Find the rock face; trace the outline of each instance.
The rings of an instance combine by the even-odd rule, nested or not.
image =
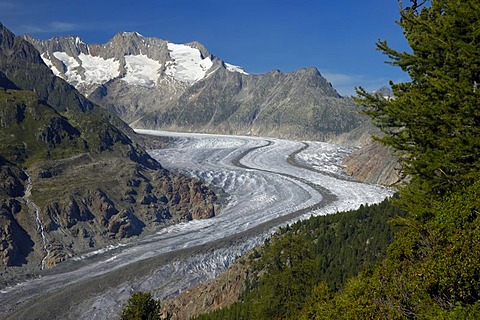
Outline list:
[[[242,258],[231,266],[223,273],[219,277],[194,286],[174,297],[161,301],[160,319],[165,320],[178,320],[189,319],[193,317],[225,307],[229,306],[238,301],[242,293],[246,290],[247,284],[247,280],[257,276],[249,274],[251,260]]]
[[[39,50],[42,58],[55,74],[64,79],[93,101],[114,112],[134,127],[141,128],[218,133],[267,135],[276,137],[326,140],[356,128],[366,120],[356,112],[353,101],[339,95],[327,80],[315,68],[301,69],[287,74],[274,69],[266,74],[250,75],[241,68],[229,64],[212,55],[200,43],[175,44],[156,38],[144,37],[136,33],[119,33],[106,44],[85,44],[79,37],[58,37],[43,42],[27,36],[25,38]]]
[[[23,195],[27,179],[26,175],[22,170],[10,163],[0,156],[0,265],[9,266],[17,266],[26,262],[26,258],[32,249],[34,243],[26,232],[19,224],[16,218],[22,209],[22,203],[14,199]]]
[[[48,252],[46,263],[53,266],[58,262],[85,251],[115,243],[119,240],[139,235],[145,232],[157,230],[161,226],[181,221],[209,218],[215,215],[217,210],[215,194],[200,182],[184,176],[174,175],[165,170],[150,170],[112,159],[94,159],[84,156],[61,161],[62,172],[54,171],[58,166],[58,161],[53,169],[50,164],[35,165],[31,167],[33,190],[32,199],[40,209],[40,219],[45,229],[47,242],[55,250]],[[48,190],[47,200],[42,192]],[[70,186],[65,190],[65,185]]]
[[[39,267],[52,267],[62,261],[86,251],[106,246],[178,221],[213,217],[218,209],[217,198],[214,192],[197,180],[165,170],[136,143],[136,135],[124,122],[88,100],[73,87],[53,74],[33,46],[0,24],[0,272],[4,281],[11,274],[34,270]]]
[[[393,155],[389,150],[378,142],[374,141],[370,141],[361,148],[355,151],[345,159],[343,163],[345,172],[359,180],[365,182],[392,186],[400,183],[402,179],[399,172],[400,166],[398,162],[398,158]]]

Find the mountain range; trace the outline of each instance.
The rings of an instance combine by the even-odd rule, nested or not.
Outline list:
[[[144,150],[138,137],[130,127],[116,116],[87,99],[71,85],[54,74],[41,57],[35,47],[0,24],[0,264],[2,271],[2,281],[43,268],[50,268],[65,260],[78,256],[82,253],[118,243],[173,222],[214,216],[218,210],[217,195],[198,180],[166,170]]]
[[[140,128],[234,134],[247,134],[298,139],[328,140],[361,127],[367,121],[357,111],[351,98],[341,97],[316,68],[306,68],[287,73],[274,70],[264,74],[249,74],[243,68],[229,64],[212,54],[200,43],[175,44],[161,39],[143,36],[135,32],[123,32],[117,34],[105,44],[87,44],[78,37],[57,37],[43,41],[27,36],[23,37],[35,46],[41,54],[42,60],[50,67],[54,74],[66,80],[92,101],[113,112],[134,128]]]
[[[177,44],[131,32],[118,33],[107,44],[87,44],[78,37],[58,37],[43,41],[27,36],[16,36],[0,23],[0,266],[7,267],[5,275],[22,274],[40,268],[48,268],[82,253],[114,244],[174,222],[214,216],[218,211],[219,202],[216,193],[197,180],[166,170],[143,149],[142,140],[130,127],[140,128],[234,134],[247,134],[306,140],[311,139],[359,145],[368,140],[372,127],[350,98],[341,97],[316,68],[308,68],[286,73],[274,70],[264,74],[248,74],[243,68],[229,64],[214,56],[200,43]],[[351,173],[371,182],[380,182],[390,175],[394,162],[388,161],[389,172],[379,171],[372,173],[380,164],[386,166],[385,155],[371,162],[371,148],[362,148],[368,151],[350,159]],[[365,162],[371,163],[365,173]]]

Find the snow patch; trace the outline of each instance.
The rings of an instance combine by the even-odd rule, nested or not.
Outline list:
[[[76,37],[75,38],[75,43],[78,47],[80,44],[85,44],[78,36]]]
[[[52,71],[57,77],[61,77],[61,73],[56,66],[54,66],[47,53],[45,53],[41,55],[41,57],[44,62]]]
[[[120,75],[119,69],[120,65],[119,61],[115,61],[114,58],[106,59],[99,57],[83,54],[85,53],[80,53],[79,58],[82,62],[82,66],[85,70],[85,79],[86,84],[102,84]]]
[[[66,70],[63,77],[59,71],[57,75],[60,76],[76,86],[83,85],[102,84],[118,76],[120,64],[112,58],[106,59],[81,53],[78,57],[80,62],[66,53],[57,51],[52,54],[66,66]],[[51,61],[48,60],[50,65],[46,62],[50,67]]]
[[[225,65],[228,71],[233,72],[241,73],[242,74],[249,75],[242,67],[233,65],[228,63],[225,63]]]
[[[199,50],[188,46],[180,44],[168,43],[167,46],[173,61],[167,62],[165,74],[173,77],[177,80],[191,84],[199,80],[204,78],[208,70],[212,67],[213,63],[209,57],[201,59],[203,58]]]
[[[135,35],[139,37],[144,37],[143,35],[137,32],[122,32],[121,34],[125,36],[131,35]]]
[[[81,77],[75,69],[79,67],[80,65],[78,61],[64,52],[58,52],[58,51],[53,53],[54,57],[61,61],[66,67],[66,70],[64,74],[64,77],[62,77],[70,83],[74,83],[76,84],[82,81]]]
[[[145,55],[139,54],[141,55],[126,55],[125,60],[126,64],[125,65],[127,72],[125,76],[122,80],[130,84],[142,86],[147,87],[152,87],[157,84],[158,80],[162,66],[159,62],[149,58]]]

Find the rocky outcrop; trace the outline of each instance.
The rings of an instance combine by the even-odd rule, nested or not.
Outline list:
[[[347,157],[345,159],[343,163],[345,172],[350,175],[361,181],[369,183],[380,184],[388,186],[394,186],[402,181],[400,174],[400,165],[397,157],[393,155],[393,153],[379,142],[370,140],[359,149],[355,151]]]
[[[11,163],[10,163],[0,155],[0,198],[4,199],[9,198],[21,197],[24,193],[25,185],[27,178],[26,174],[19,168]]]
[[[22,207],[21,203],[15,200],[11,199],[9,200],[1,200],[0,205],[0,266],[18,266],[27,263],[27,257],[33,249],[34,243],[31,238],[18,222],[16,218],[17,213],[21,211]]]
[[[87,154],[66,159],[36,162],[28,168],[30,179],[24,173],[19,177],[7,173],[13,170],[22,172],[14,166],[3,171],[11,183],[3,189],[5,193],[17,197],[16,201],[23,206],[22,219],[14,219],[15,214],[3,215],[8,221],[3,231],[4,240],[3,251],[10,256],[20,250],[12,245],[14,240],[10,235],[14,234],[20,238],[33,238],[37,243],[36,255],[31,260],[41,261],[45,267],[52,267],[67,259],[95,248],[100,248],[157,230],[162,227],[176,222],[213,217],[220,210],[216,194],[199,181],[182,175],[176,175],[164,169],[150,169],[131,162],[106,156],[94,157]],[[31,188],[31,195],[26,199],[25,192],[28,183]],[[18,232],[23,229],[27,231],[18,236]]]
[[[22,170],[10,163],[0,156],[0,266],[17,266],[26,263],[26,258],[33,248],[33,243],[27,233],[19,224],[17,220],[18,214],[22,209],[22,203],[16,199],[21,198],[24,194],[27,177]]]
[[[26,258],[33,249],[33,242],[28,234],[21,226],[17,220],[19,212],[23,209],[24,205],[21,201],[16,199],[23,197],[27,178],[26,174],[22,170],[10,163],[0,156],[0,266],[18,266],[26,263]]]
[[[249,273],[251,260],[242,258],[237,261],[218,277],[216,278],[194,286],[184,291],[177,296],[161,301],[160,319],[165,320],[180,320],[189,319],[193,317],[225,307],[229,306],[238,301],[241,294],[245,291],[247,284],[247,279],[252,276]]]
[[[345,172],[360,181],[388,186],[395,186],[399,183],[404,182],[405,178],[401,176],[401,166],[398,158],[391,149],[389,149],[381,143],[371,137],[380,137],[384,134],[378,128],[374,127],[369,120],[350,131],[332,138],[328,142],[332,143],[353,146],[358,148],[344,159],[342,164]],[[392,92],[386,88],[382,88],[374,93],[379,94],[383,94],[387,98],[392,97],[387,95]]]

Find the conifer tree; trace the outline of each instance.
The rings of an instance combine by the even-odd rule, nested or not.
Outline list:
[[[123,320],[153,320],[159,318],[160,305],[159,305],[158,301],[154,300],[150,293],[140,292],[136,292],[130,297],[127,304],[123,310],[120,319]]]
[[[424,195],[440,195],[462,186],[471,184],[478,176],[480,167],[480,0],[432,0],[418,2],[413,0],[410,7],[402,8],[399,24],[403,29],[405,37],[411,48],[411,52],[400,52],[389,47],[387,41],[378,41],[377,48],[388,56],[392,65],[399,67],[410,76],[411,81],[403,83],[390,83],[395,98],[389,100],[374,94],[369,94],[362,88],[357,89],[358,102],[365,106],[364,111],[385,134],[377,139],[396,150],[400,151],[404,172],[412,177],[412,182],[418,194],[422,190]]]

